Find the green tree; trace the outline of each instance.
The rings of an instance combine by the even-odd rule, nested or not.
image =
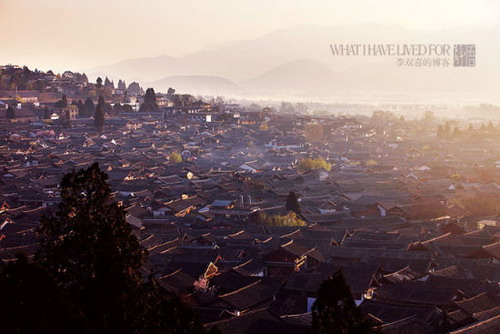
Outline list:
[[[110,81],[108,77],[105,77],[104,86],[108,88],[114,88],[114,84]]]
[[[259,130],[262,131],[268,131],[269,129],[268,123],[267,122],[263,122],[259,127]]]
[[[13,107],[9,105],[9,106],[6,111],[6,118],[9,119],[14,119],[16,117],[16,113],[14,108]]]
[[[110,189],[106,182],[107,177],[95,163],[89,169],[67,174],[61,182],[61,202],[56,216],[42,219],[38,232],[41,244],[40,250],[36,255],[36,259],[63,284],[71,300],[77,304],[87,319],[105,332],[119,332],[125,330],[125,326],[136,326],[137,318],[135,300],[141,288],[141,276],[139,270],[146,256],[146,252],[142,250],[125,219],[124,210],[112,202]]]
[[[145,280],[140,273],[148,253],[141,247],[125,218],[125,210],[112,201],[110,186],[106,183],[107,175],[100,171],[98,164],[94,163],[87,169],[73,172],[64,176],[61,183],[61,201],[55,216],[49,218],[43,217],[38,231],[41,247],[34,258],[56,279],[59,287],[71,303],[77,307],[91,333],[202,333],[202,328],[190,309],[175,298],[166,298],[152,278]]]
[[[87,113],[86,107],[82,100],[78,100],[77,106],[78,108],[78,115],[81,117],[85,117]]]
[[[83,327],[74,307],[64,298],[53,276],[48,273],[43,267],[35,263],[30,263],[24,254],[18,254],[15,261],[6,263],[0,262],[0,284],[2,291],[0,301],[0,312],[2,332],[9,333],[71,333],[83,332]]]
[[[140,112],[156,112],[159,110],[158,106],[156,102],[156,96],[155,92],[153,88],[148,88],[145,95],[144,100],[140,107]]]
[[[355,334],[374,333],[368,322],[363,319],[361,313],[360,308],[355,305],[350,288],[346,283],[342,272],[339,270],[322,283],[318,292],[318,297],[312,307],[312,326],[314,333],[324,333]]]
[[[98,107],[100,105],[102,110],[104,111],[106,103],[105,104],[105,100],[103,96],[101,94],[98,99],[98,104],[97,102]]]
[[[286,202],[286,206],[287,210],[295,212],[297,214],[301,214],[301,210],[297,195],[292,191],[291,190],[289,194],[287,197]]]
[[[70,112],[71,111],[67,110],[62,114],[61,115],[61,119],[60,117],[61,125],[65,128],[70,128],[71,126],[71,117]]]
[[[323,169],[327,171],[331,171],[331,164],[327,162],[322,158],[313,159],[311,158],[307,158],[300,161],[297,167],[299,170],[303,172],[315,169]]]
[[[94,103],[90,97],[88,97],[85,101],[84,106],[85,104],[85,113],[84,117],[89,117],[93,115],[94,115],[95,111],[95,107]]]
[[[305,221],[298,217],[296,213],[292,211],[285,215],[267,215],[264,211],[259,211],[255,213],[251,216],[252,222],[256,224],[261,224],[269,226],[285,227],[286,226],[290,227],[291,226],[306,226],[307,224]]]
[[[94,116],[94,126],[99,134],[102,133],[102,132],[104,128],[105,118],[103,110],[100,103],[99,105],[98,103]]]
[[[61,99],[62,100],[60,100],[55,103],[55,107],[58,108],[64,108],[68,106],[68,101],[66,95],[63,95]]]
[[[177,152],[172,152],[169,157],[169,161],[176,164],[182,162],[182,156]]]
[[[97,105],[96,108],[100,106],[100,108],[105,116],[111,113],[112,112],[112,108],[110,104],[105,102],[105,100],[103,96],[101,94],[98,99]]]
[[[125,81],[123,81],[120,79],[119,78],[118,84],[117,86],[119,90],[121,90],[125,91],[126,89],[126,85]]]
[[[137,82],[131,82],[127,88],[127,92],[131,95],[138,95],[143,94],[143,90]]]

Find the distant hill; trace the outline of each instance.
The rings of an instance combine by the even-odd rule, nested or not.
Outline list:
[[[124,60],[115,64],[101,66],[90,69],[88,73],[92,75],[105,77],[106,76],[114,78],[123,78],[129,81],[137,81],[142,82],[156,80],[171,74],[177,66],[178,60],[177,58],[166,56],[156,57],[140,58]]]
[[[223,84],[224,89],[241,94],[263,92],[269,96],[286,93],[302,96],[331,96],[332,92],[353,96],[372,92],[386,96],[393,94],[409,96],[416,91],[425,98],[427,92],[451,99],[460,98],[474,99],[496,97],[500,84],[500,50],[500,26],[484,29],[456,28],[437,31],[410,30],[397,26],[374,24],[359,24],[322,27],[309,25],[277,30],[255,39],[229,42],[209,47],[192,54],[177,58],[167,56],[126,60],[115,64],[89,69],[88,74],[135,80],[142,83],[155,82],[168,78],[187,88],[192,87],[208,92],[211,84],[218,87],[226,80],[233,82]],[[474,43],[477,48],[477,66],[473,68],[403,68],[396,65],[396,57],[340,57],[331,55],[329,44],[385,44]],[[209,80],[204,77],[215,77],[219,80]],[[239,85],[242,90],[232,85]]]
[[[300,59],[280,65],[272,69],[253,79],[243,82],[240,84],[246,91],[256,94],[265,94],[269,92],[315,96],[316,95],[323,95],[335,88],[335,73],[326,65],[318,61],[304,59]]]
[[[189,93],[195,95],[234,95],[242,93],[241,88],[235,83],[225,78],[210,76],[172,76],[145,84],[149,87],[153,87],[158,91],[166,92],[170,87],[175,88],[178,93]]]

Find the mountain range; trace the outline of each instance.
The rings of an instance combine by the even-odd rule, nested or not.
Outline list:
[[[124,60],[118,63],[89,69],[88,74],[138,81],[143,85],[163,91],[172,86],[181,92],[208,95],[256,96],[274,97],[295,96],[306,98],[329,97],[346,97],[355,98],[362,95],[406,97],[417,96],[424,98],[433,96],[444,97],[450,100],[458,99],[488,101],[497,97],[497,91],[500,85],[500,26],[480,29],[466,27],[435,31],[409,30],[402,27],[377,24],[360,24],[325,27],[306,25],[277,30],[255,39],[235,41],[212,46],[182,57],[165,56]],[[397,57],[376,57],[332,56],[330,44],[474,44],[476,48],[476,67],[421,67],[398,66]]]

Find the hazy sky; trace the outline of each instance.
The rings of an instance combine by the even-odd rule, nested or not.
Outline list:
[[[333,25],[371,22],[400,25],[412,29],[442,29],[464,25],[491,26],[500,23],[500,0],[348,0],[337,1],[331,0],[208,0],[204,1],[180,0],[0,0],[0,21],[2,36],[0,44],[0,64],[10,63],[60,71],[66,69],[83,70],[93,66],[114,63],[127,58],[166,55],[177,56],[196,51],[207,46],[233,40],[255,38],[277,29],[300,24]]]

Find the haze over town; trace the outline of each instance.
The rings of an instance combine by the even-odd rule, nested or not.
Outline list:
[[[0,329],[2,333],[239,334],[414,334],[497,334],[500,323],[500,10],[498,1],[422,0],[284,1],[61,1],[0,0],[0,213]]]
[[[499,4],[495,1],[420,1],[416,5],[406,1],[379,1],[375,6],[369,1],[351,1],[340,4],[322,0],[312,8],[306,1],[295,1],[291,4],[280,1],[267,2],[215,1],[206,4],[197,2],[149,1],[143,4],[135,1],[76,2],[58,1],[7,1],[0,3],[0,18],[5,24],[5,47],[0,55],[0,63],[11,62],[45,70],[85,72],[93,81],[98,76],[137,82],[164,91],[173,85],[180,92],[208,95],[221,95],[250,98],[292,99],[351,102],[380,101],[423,103],[431,101],[442,103],[498,103],[497,89],[500,85],[500,60],[496,55],[500,53],[500,26],[498,22]],[[473,69],[449,67],[399,67],[396,57],[334,57],[330,51],[331,43],[370,44],[425,43],[476,44],[476,65]],[[23,8],[29,8],[22,26],[12,21]]]

